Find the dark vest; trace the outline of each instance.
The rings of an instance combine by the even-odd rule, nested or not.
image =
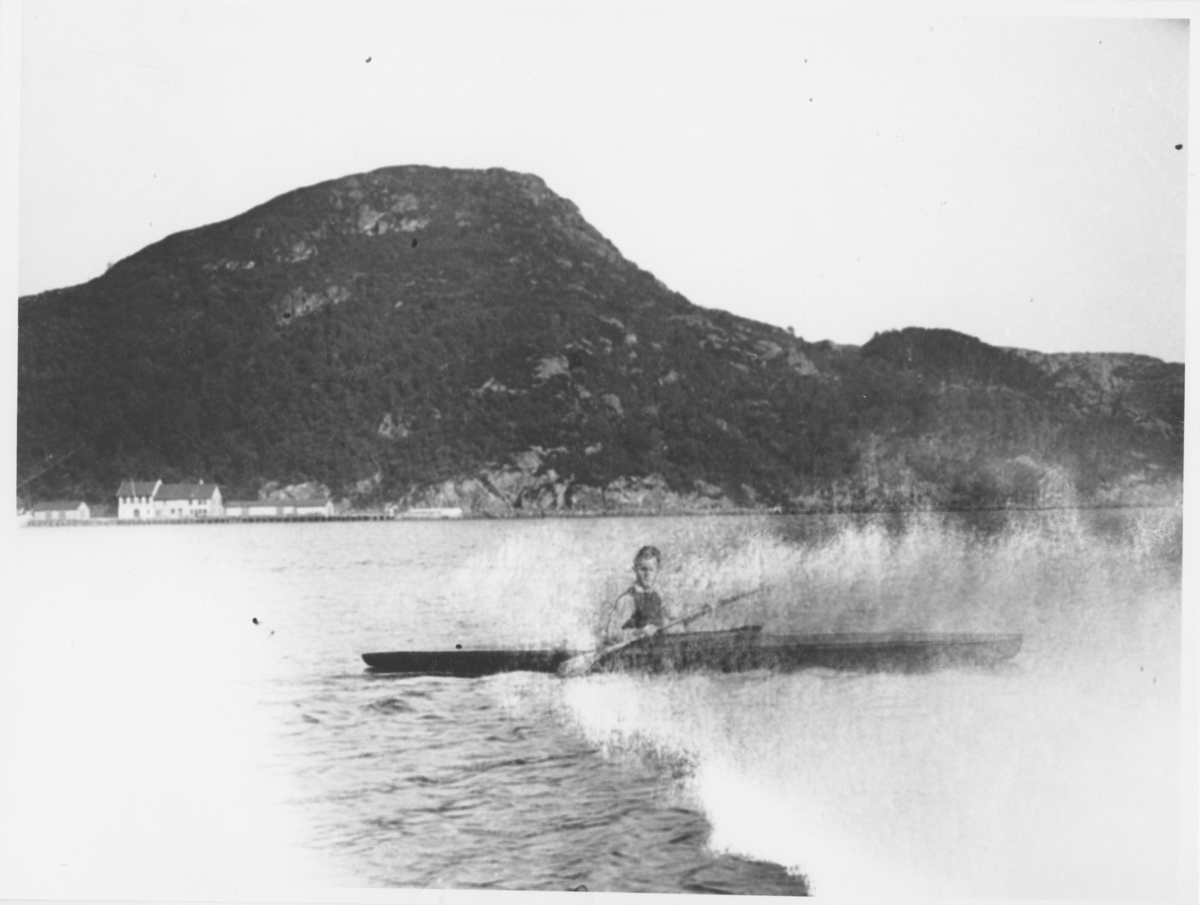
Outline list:
[[[648,591],[639,589],[635,584],[630,590],[634,603],[634,611],[632,615],[623,625],[621,629],[639,629],[651,624],[661,627],[665,624],[665,617],[661,600],[657,592],[652,590]]]

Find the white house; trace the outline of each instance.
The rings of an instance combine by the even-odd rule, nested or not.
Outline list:
[[[52,502],[38,503],[32,507],[32,521],[79,520],[85,520],[90,518],[90,510],[85,501],[53,501]]]
[[[170,519],[217,517],[224,515],[221,494],[218,485],[205,483],[201,481],[197,484],[180,484],[160,485],[153,497],[155,518]]]
[[[153,482],[143,482],[128,480],[122,483],[118,491],[118,519],[142,519],[154,517],[153,502],[154,495],[162,485],[161,479]]]

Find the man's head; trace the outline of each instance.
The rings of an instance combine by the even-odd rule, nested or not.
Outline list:
[[[643,546],[636,555],[633,566],[638,584],[645,589],[650,589],[653,585],[661,564],[661,554],[657,548],[652,546]]]

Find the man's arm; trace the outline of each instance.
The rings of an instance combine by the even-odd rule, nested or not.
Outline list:
[[[632,615],[633,610],[632,603],[632,588],[628,588],[617,597],[610,610],[609,617],[606,623],[603,636],[606,642],[617,642],[627,640],[630,636],[630,630],[621,628]],[[628,597],[629,603],[624,603]]]

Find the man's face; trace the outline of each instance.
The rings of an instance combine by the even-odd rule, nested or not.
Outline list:
[[[643,558],[635,562],[634,569],[637,578],[638,584],[647,589],[651,588],[656,578],[659,567],[659,563],[654,558]]]

